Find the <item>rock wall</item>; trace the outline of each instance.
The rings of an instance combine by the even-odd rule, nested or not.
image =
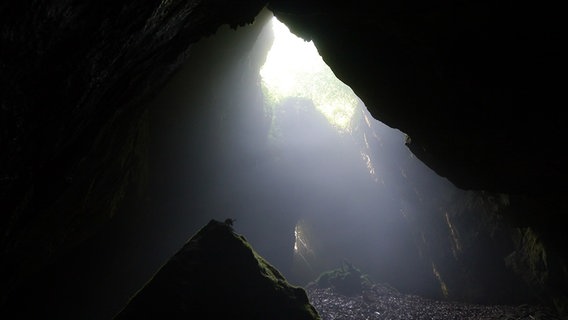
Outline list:
[[[92,236],[119,211],[125,196],[134,190],[143,190],[148,166],[145,155],[147,148],[148,112],[141,105],[159,90],[190,53],[191,44],[203,37],[213,34],[220,25],[227,24],[234,28],[252,22],[264,4],[260,1],[251,1],[246,4],[218,1],[150,1],[143,4],[133,1],[59,1],[47,3],[30,0],[0,4],[2,48],[0,56],[1,78],[0,120],[2,128],[0,146],[1,248],[1,302],[5,302],[7,295],[21,280]]]

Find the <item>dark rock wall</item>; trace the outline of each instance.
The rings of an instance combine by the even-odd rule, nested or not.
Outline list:
[[[183,62],[156,95],[150,95],[136,106],[144,112],[135,128],[143,147],[140,153],[130,155],[135,160],[141,162],[144,175],[128,189],[114,216],[91,227],[96,231],[93,235],[79,234],[87,239],[31,270],[22,270],[25,276],[11,293],[2,311],[32,318],[43,317],[64,319],[83,318],[107,318],[118,311],[164,262],[174,254],[199,226],[211,218],[211,211],[204,208],[208,200],[216,196],[210,190],[214,175],[222,175],[218,164],[238,160],[227,158],[233,153],[227,148],[240,148],[234,142],[261,141],[266,134],[266,127],[250,128],[245,137],[234,137],[238,132],[233,127],[246,118],[260,119],[254,123],[263,124],[262,96],[258,82],[258,70],[271,43],[271,37],[257,41],[268,17],[267,12],[254,18],[254,22],[237,28],[239,33],[226,24],[218,28],[214,37],[207,36],[192,44]],[[109,162],[100,162],[101,172],[114,178],[123,175],[121,171],[106,172]],[[107,213],[104,209],[93,208],[95,218]],[[125,163],[124,168],[130,168],[133,163]],[[108,155],[112,161],[118,153]],[[230,213],[222,212],[220,219]],[[26,261],[16,261],[25,266]]]
[[[143,188],[147,165],[144,154],[147,149],[148,112],[139,106],[157,91],[187,57],[191,44],[204,36],[213,34],[220,25],[228,24],[234,27],[252,22],[263,3],[253,1],[242,4],[218,1],[152,1],[141,3],[130,1],[59,1],[47,3],[40,1],[11,1],[0,4],[2,48],[0,55],[1,83],[0,191],[1,204],[2,302],[6,294],[27,275],[91,236],[118,211],[126,194],[133,189]]]

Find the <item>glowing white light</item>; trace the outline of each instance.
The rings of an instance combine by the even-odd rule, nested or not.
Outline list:
[[[272,47],[268,54],[266,62],[261,69],[260,73],[264,81],[268,83],[275,89],[279,91],[284,95],[294,95],[293,90],[302,74],[322,71],[327,67],[321,58],[312,41],[308,42],[292,34],[285,25],[274,18],[272,22],[274,34],[274,42]]]
[[[267,56],[266,61],[260,71],[263,83],[263,88],[271,103],[276,104],[286,97],[301,97],[311,99],[316,107],[328,120],[332,124],[342,130],[347,130],[356,106],[359,100],[351,89],[336,78],[332,71],[325,63],[319,54],[313,42],[304,40],[292,34],[284,24],[273,18],[274,43]]]

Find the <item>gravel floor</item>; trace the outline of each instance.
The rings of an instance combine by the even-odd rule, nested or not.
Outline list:
[[[468,319],[483,320],[495,319],[504,320],[566,320],[558,316],[550,309],[540,306],[522,305],[518,306],[496,305],[482,305],[432,300],[413,295],[402,294],[385,285],[373,284],[364,288],[361,295],[347,296],[337,293],[331,288],[318,288],[310,285],[306,289],[309,299],[320,315],[322,320],[393,320],[397,319],[404,320],[464,320]]]

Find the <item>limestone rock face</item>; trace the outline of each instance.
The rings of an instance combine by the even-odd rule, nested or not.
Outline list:
[[[212,219],[208,224],[198,231],[176,255],[160,269],[141,291],[137,293],[123,311],[118,314],[114,319],[189,319],[197,316],[201,319],[295,319],[299,320],[320,319],[316,311],[310,304],[304,289],[289,285],[279,271],[255,252],[244,237],[235,233],[230,225]]]

